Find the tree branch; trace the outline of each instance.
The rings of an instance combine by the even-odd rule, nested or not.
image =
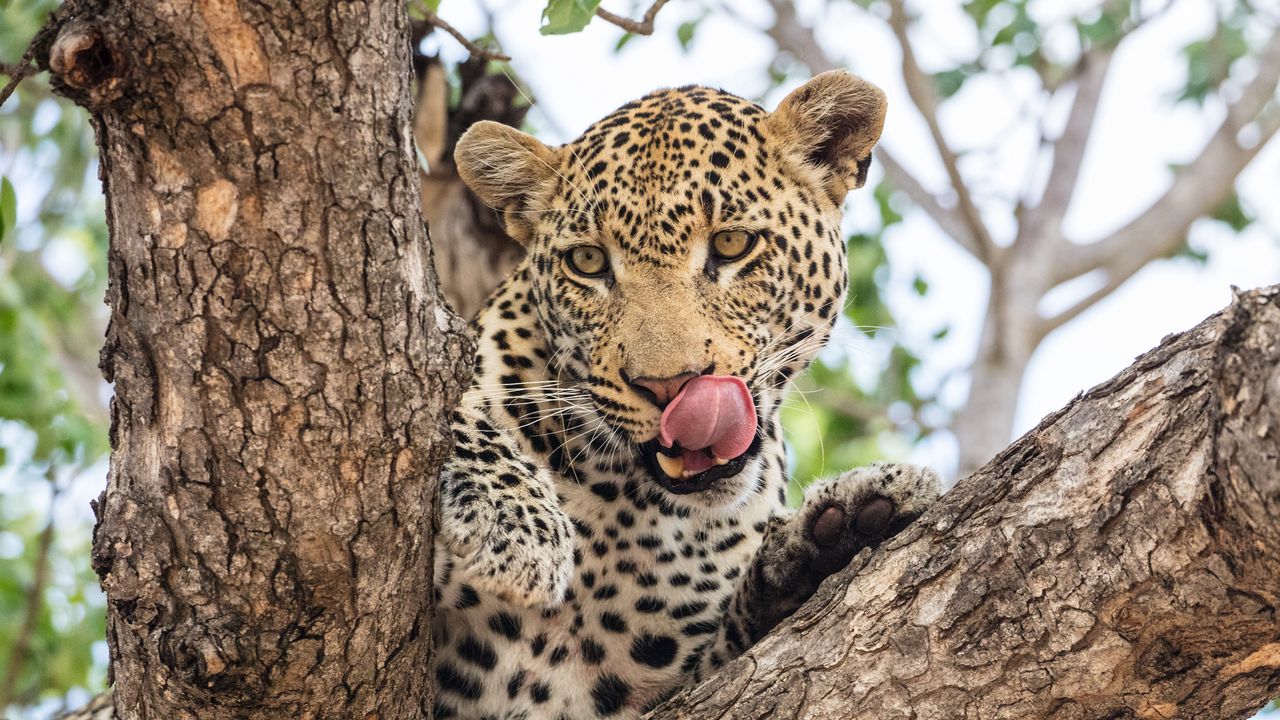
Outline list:
[[[444,31],[450,35],[474,56],[490,60],[505,61],[510,61],[511,57],[498,51],[487,49],[475,43],[424,5],[419,6],[426,22]]]
[[[953,208],[947,208],[884,147],[880,145],[875,152],[884,167],[890,183],[904,192],[934,220],[942,230],[977,259],[983,260],[985,250],[969,225]],[[796,12],[795,4],[786,0],[770,0],[769,4],[775,15],[775,21],[765,32],[780,49],[790,54],[816,74],[840,67],[826,52],[818,42],[811,28],[801,23]]]
[[[794,3],[789,0],[769,0],[769,4],[775,15],[775,22],[764,32],[773,40],[780,50],[787,52],[809,68],[812,73],[817,74],[841,67],[826,52],[818,42],[811,28],[800,22]]]
[[[9,76],[9,80],[0,91],[0,108],[4,104],[26,77],[33,73],[35,69],[32,63],[35,45],[34,41],[17,64],[0,63],[0,74]]]
[[[1084,718],[1247,717],[1280,690],[1280,650],[1274,617],[1280,601],[1280,460],[1275,452],[1280,409],[1274,386],[1280,351],[1280,286],[1241,294],[1222,312],[1139,358],[1134,365],[1051,416],[974,475],[960,482],[936,507],[880,550],[862,553],[783,626],[701,686],[684,691],[650,715],[651,720],[712,717],[931,718],[971,717]]]
[[[628,32],[646,36],[651,35],[654,29],[654,20],[657,14],[669,0],[654,0],[639,22],[610,12],[602,7],[597,7],[596,16],[623,29]]]
[[[898,162],[887,149],[879,146],[874,153],[885,169],[885,174],[891,185],[904,192],[918,206],[925,211],[944,232],[977,259],[981,260],[982,247],[972,233],[970,226],[952,209],[943,206],[935,195],[927,189]]]
[[[1138,217],[1100,241],[1087,245],[1065,245],[1056,266],[1055,282],[1060,283],[1096,270],[1105,270],[1112,285],[1118,286],[1151,261],[1171,254],[1184,242],[1186,233],[1193,221],[1220,206],[1229,196],[1236,178],[1277,131],[1276,112],[1264,112],[1274,95],[1280,76],[1280,31],[1276,31],[1258,55],[1256,75],[1244,88],[1239,98],[1228,106],[1227,115],[1197,157],[1177,173],[1170,188]],[[1256,143],[1243,147],[1238,140],[1239,132],[1251,122],[1256,122]],[[1049,331],[1089,306],[1071,308],[1061,316],[1044,321]]]
[[[939,155],[955,192],[960,214],[969,227],[976,244],[976,257],[990,267],[993,263],[997,250],[959,169],[957,156],[949,146],[941,129],[938,117],[938,101],[932,78],[925,74],[918,65],[908,34],[909,19],[902,0],[889,0],[890,11],[889,24],[901,48],[902,54],[902,72],[910,97],[925,120]]]
[[[1113,46],[1088,50],[1082,55],[1078,68],[1075,94],[1062,134],[1052,143],[1053,159],[1046,187],[1039,203],[1023,227],[1029,233],[1020,233],[1018,241],[1041,240],[1050,234],[1060,242],[1064,241],[1060,226],[1073,198],[1088,143],[1094,124],[1101,95],[1114,53]]]

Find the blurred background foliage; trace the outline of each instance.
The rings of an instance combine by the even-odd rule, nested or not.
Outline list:
[[[0,321],[0,712],[7,718],[46,716],[66,703],[77,704],[105,684],[105,604],[90,565],[90,524],[83,507],[85,490],[103,482],[107,447],[104,402],[107,389],[95,367],[106,315],[103,303],[107,238],[101,189],[96,176],[96,147],[85,112],[53,96],[42,76],[25,81],[0,111]],[[0,2],[0,61],[17,60],[56,2]]]
[[[103,299],[107,240],[92,130],[84,112],[53,95],[43,74],[28,78],[0,111],[0,712],[12,719],[44,717],[103,688],[105,679],[104,602],[88,560],[92,518],[85,508],[105,479],[107,387],[95,368],[106,317]],[[921,358],[949,336],[949,324],[926,328],[925,340],[905,343],[888,292],[891,272],[883,238],[916,206],[903,189],[881,179],[871,192],[873,212],[857,213],[848,232],[850,297],[836,341],[796,384],[782,412],[791,446],[795,488],[853,465],[907,457],[918,443],[951,426],[956,408],[938,397],[946,378],[920,382]],[[981,75],[1031,72],[1049,95],[1070,78],[1076,56],[1059,52],[1049,38],[1073,33],[1078,52],[1115,42],[1135,24],[1163,11],[1163,6],[1131,0],[1089,6],[1049,28],[1037,21],[1032,0],[967,0],[962,7],[979,42],[972,54],[929,74],[938,102],[945,103]],[[1233,73],[1255,61],[1259,16],[1275,12],[1250,0],[1217,1],[1217,27],[1184,47],[1185,84],[1169,105],[1210,105]],[[0,0],[0,63],[12,67],[56,3],[45,0]],[[697,42],[702,24],[710,18],[741,15],[742,6],[708,0],[676,0],[691,7],[670,30],[686,52]],[[540,30],[546,34],[578,32],[594,20],[599,0],[549,0]],[[795,51],[778,53],[764,64],[768,92],[810,73]],[[1237,233],[1255,221],[1250,208],[1235,195],[1212,216]],[[822,0],[821,7],[852,4],[885,19],[891,14],[883,0]],[[468,0],[429,0],[413,11],[445,14]],[[1176,254],[1203,263],[1208,252],[1184,243]],[[613,47],[617,54],[645,39],[627,31]],[[914,277],[909,286],[922,298],[932,290],[924,277]],[[632,3],[629,17],[638,17],[648,4]],[[495,40],[487,33],[474,37],[484,47]],[[1011,201],[1003,211],[1012,215],[1024,210]],[[493,71],[510,72],[511,65],[493,63]],[[1261,22],[1275,24],[1274,13]]]

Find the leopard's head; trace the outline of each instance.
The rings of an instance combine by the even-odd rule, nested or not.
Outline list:
[[[664,488],[694,506],[723,506],[744,497],[758,482],[761,427],[774,424],[782,387],[820,349],[842,307],[847,281],[845,249],[840,229],[841,204],[848,191],[865,183],[872,150],[882,130],[886,106],[882,90],[847,72],[822,73],[787,96],[773,113],[723,91],[698,86],[659,91],[619,108],[570,144],[553,148],[513,128],[490,122],[477,123],[460,140],[455,154],[460,175],[478,196],[500,213],[508,233],[526,246],[529,255],[533,306],[546,336],[554,370],[590,392],[591,407],[580,409],[634,449]]]

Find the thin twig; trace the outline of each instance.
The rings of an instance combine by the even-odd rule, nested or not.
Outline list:
[[[35,57],[42,47],[47,49],[53,42],[64,22],[81,11],[82,0],[68,0],[50,14],[43,26],[36,32],[18,63],[14,64],[4,64],[2,73],[10,76],[10,80],[0,91],[0,108],[5,103],[24,79],[40,69],[34,63]]]
[[[652,34],[654,27],[654,20],[658,12],[670,0],[655,0],[644,14],[642,20],[638,21],[614,14],[601,7],[597,7],[596,15],[603,20],[619,27],[631,33],[648,36]]]
[[[938,101],[932,79],[924,73],[917,63],[912,45],[908,36],[909,19],[902,0],[891,0],[889,23],[901,48],[903,77],[910,96],[926,122],[935,145],[955,192],[961,215],[969,226],[978,244],[978,258],[991,269],[997,250],[989,231],[982,219],[959,168],[957,156],[949,146],[942,132],[938,118]]]
[[[18,86],[34,69],[32,63],[34,52],[35,43],[34,40],[17,64],[7,64],[0,65],[0,74],[8,75],[11,79],[0,91],[0,107],[2,107]]]
[[[511,57],[498,51],[490,50],[482,47],[473,42],[447,22],[426,7],[421,8],[425,21],[451,35],[455,40],[469,51],[471,55],[489,60],[504,61],[510,61]]]

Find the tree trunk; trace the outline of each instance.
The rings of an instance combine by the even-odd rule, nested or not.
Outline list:
[[[994,325],[988,318],[984,330],[978,353],[969,371],[970,385],[969,393],[964,405],[954,418],[951,428],[957,443],[957,477],[964,477],[981,467],[1005,447],[1012,434],[1015,416],[1023,379],[1030,359],[1029,353],[1005,353],[999,348],[1000,340],[987,338],[995,334]]]
[[[965,477],[984,465],[1006,447],[1012,436],[1014,420],[1025,371],[1041,338],[1036,337],[1037,304],[1046,286],[1047,259],[1027,242],[1014,252],[992,261],[990,292],[977,354],[969,372],[970,386],[966,402],[954,419],[951,427],[957,442],[958,456],[957,477]]]
[[[519,103],[519,89],[508,76],[487,73],[488,61],[474,57],[458,65],[457,103],[451,107],[447,99],[453,92],[438,58],[416,57],[418,85],[414,125],[417,148],[430,171],[421,173],[422,211],[432,229],[437,274],[442,292],[458,315],[471,320],[499,283],[506,278],[524,256],[524,249],[504,231],[496,212],[482,203],[463,183],[452,160],[453,149],[462,133],[478,120],[492,120],[519,128],[530,106]]]
[[[114,385],[109,486],[98,504],[93,559],[108,598],[108,630],[117,713],[123,718],[427,718],[430,712],[433,478],[448,449],[447,416],[469,372],[471,341],[439,297],[419,205],[418,174],[412,150],[408,25],[403,3],[374,1],[126,0],[87,10],[85,0],[53,44],[48,59],[55,85],[94,113],[111,234],[108,301],[113,312],[101,366]]]
[[[1241,295],[1228,309],[1141,357],[1133,366],[1056,413],[946,495],[936,508],[879,551],[864,553],[823,587],[790,621],[706,683],[681,693],[651,715],[652,719],[719,717],[841,718],[1231,718],[1247,717],[1280,691],[1280,442],[1280,286]]]

